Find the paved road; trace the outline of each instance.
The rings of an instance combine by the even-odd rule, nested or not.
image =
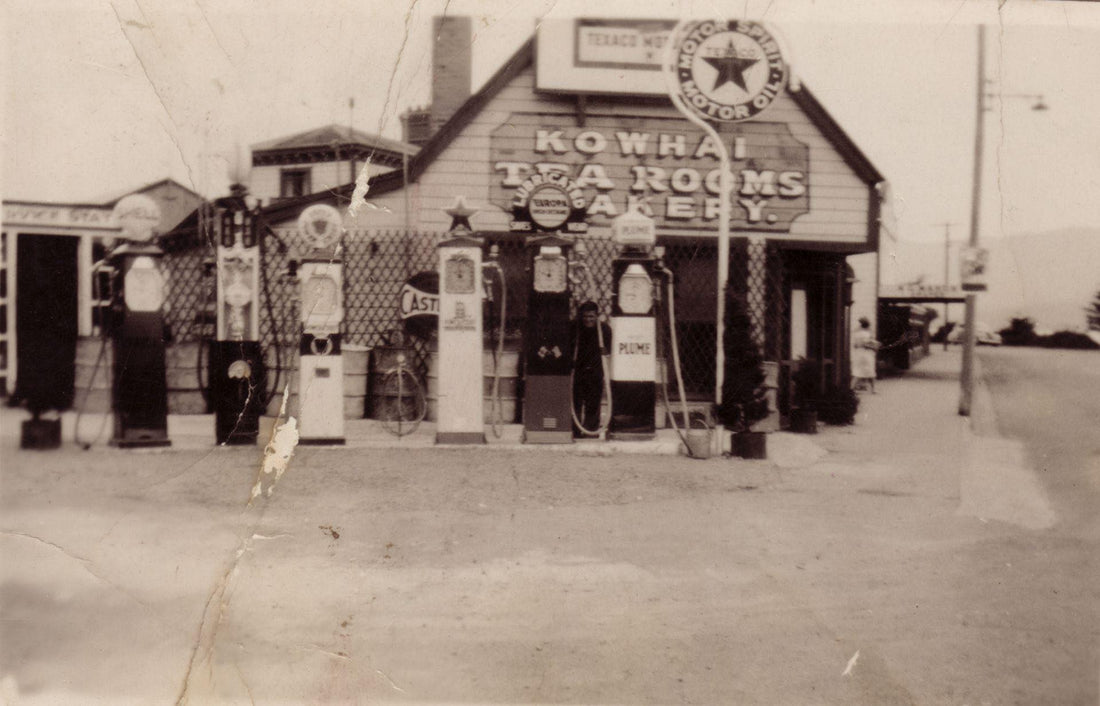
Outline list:
[[[998,430],[1004,436],[1021,440],[1027,448],[1029,460],[1056,507],[1064,531],[1095,540],[1100,538],[1100,351],[1077,351],[1003,347],[996,349],[981,348],[980,357],[984,379],[992,394]]]
[[[1030,534],[1021,544],[1008,543],[999,549],[1022,570],[1029,565],[1042,574],[1033,591],[1034,610],[1017,614],[1022,626],[1033,626],[1038,618],[1061,622],[1062,632],[1050,638],[1050,649],[1064,650],[1064,658],[1080,680],[1081,690],[1073,703],[1100,703],[1100,487],[1100,351],[1075,351],[1004,347],[996,349],[981,349],[980,359],[985,383],[991,393],[998,434],[1022,443],[1025,460],[1054,511],[1055,521],[1048,531]]]
[[[935,355],[902,378],[881,381],[877,395],[865,396],[856,427],[828,429],[782,458],[751,462],[643,456],[575,456],[547,451],[300,449],[270,498],[245,506],[259,463],[256,448],[134,453],[108,449],[20,452],[5,441],[0,520],[0,692],[19,693],[19,704],[221,703],[401,703],[1084,704],[1097,704],[1096,588],[1088,558],[1095,547],[1060,518],[1031,529],[1032,513],[969,479],[972,442],[966,421],[956,416],[958,354]],[[1027,489],[1027,470],[1010,483],[995,465],[995,489]]]

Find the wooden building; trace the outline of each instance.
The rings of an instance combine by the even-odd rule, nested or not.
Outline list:
[[[299,197],[317,192],[324,192],[354,181],[365,166],[369,177],[401,169],[406,159],[416,153],[416,146],[339,125],[334,124],[251,145],[251,168],[249,189],[252,195],[265,203],[274,203],[284,199]]]
[[[479,209],[472,222],[478,233],[500,240],[523,237],[509,232],[512,196],[526,178],[537,173],[563,171],[585,190],[590,239],[609,239],[610,220],[635,204],[654,217],[680,286],[677,312],[684,326],[696,325],[700,368],[713,367],[717,212],[717,157],[708,137],[681,116],[664,93],[658,51],[613,58],[589,46],[602,32],[635,38],[635,48],[669,31],[670,22],[623,20],[557,20],[541,23],[538,38],[527,41],[476,93],[469,93],[470,18],[436,18],[432,105],[423,115],[405,115],[405,123],[435,128],[405,169],[372,176],[366,198],[374,208],[352,206],[348,230],[397,229],[444,232],[451,222],[445,211],[459,194]],[[878,252],[888,189],[883,177],[805,85],[793,76],[788,87],[764,113],[746,122],[724,125],[720,133],[730,146],[736,178],[732,222],[734,241],[762,235],[778,274],[769,280],[766,308],[774,320],[765,342],[771,383],[779,389],[777,403],[783,408],[790,365],[803,358],[819,361],[829,383],[846,385],[849,373],[849,333],[853,321],[864,314],[873,319],[878,278]],[[321,201],[347,207],[355,186],[349,183],[330,193],[286,201],[267,209],[268,221],[288,227],[307,204]],[[695,393],[706,397],[706,385],[698,384]]]
[[[93,265],[107,253],[107,241],[118,235],[118,225],[112,222],[112,209],[122,196],[102,203],[65,203],[4,200],[0,249],[0,393],[11,394],[17,378],[19,357],[55,349],[62,338],[74,347],[77,337],[96,337],[100,332],[101,310],[109,304],[94,283]],[[174,228],[198,207],[202,200],[197,193],[171,179],[165,179],[128,192],[144,194],[156,201],[161,211],[160,232],[166,232]],[[75,348],[63,356],[75,365]]]

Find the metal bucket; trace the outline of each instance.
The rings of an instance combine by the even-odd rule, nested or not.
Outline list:
[[[689,456],[693,458],[702,459],[710,458],[712,454],[713,430],[704,420],[696,420],[704,425],[703,428],[689,428],[685,430],[685,441]]]

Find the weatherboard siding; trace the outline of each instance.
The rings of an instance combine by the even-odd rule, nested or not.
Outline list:
[[[577,127],[576,104],[574,98],[535,93],[533,68],[526,68],[496,94],[424,170],[408,195],[414,212],[405,220],[406,199],[400,189],[368,199],[385,210],[362,210],[356,227],[409,227],[425,230],[445,230],[451,223],[445,212],[459,194],[465,196],[469,204],[479,209],[472,222],[476,229],[507,230],[510,214],[490,202],[491,186],[503,177],[492,165],[493,132],[498,131],[497,149],[509,147],[507,132],[499,130],[507,124],[531,126],[561,128]],[[794,218],[789,234],[768,234],[772,237],[835,244],[859,245],[866,242],[872,192],[789,95],[782,95],[763,117],[765,122],[786,123],[792,136],[808,147],[808,178],[809,212]],[[614,117],[623,131],[644,129],[655,133],[652,122],[646,124],[646,119],[676,119],[668,124],[671,129],[697,131],[669,105],[590,96],[587,100],[586,116]],[[620,159],[616,142],[606,126],[599,128],[610,139],[605,152],[588,157],[571,149],[562,157],[575,164]],[[516,137],[517,161],[532,148],[529,137]],[[661,232],[700,235],[708,232],[686,229],[679,231],[670,225]],[[603,232],[604,227],[594,226],[593,233]],[[553,153],[547,153],[547,161],[555,161]],[[589,188],[589,198],[599,191]],[[658,166],[658,158],[649,161]]]

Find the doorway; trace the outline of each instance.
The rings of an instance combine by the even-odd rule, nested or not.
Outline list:
[[[16,257],[16,315],[17,355],[16,396],[23,400],[30,411],[63,410],[72,406],[74,394],[75,359],[78,330],[78,263],[79,237],[41,234],[18,234]]]

